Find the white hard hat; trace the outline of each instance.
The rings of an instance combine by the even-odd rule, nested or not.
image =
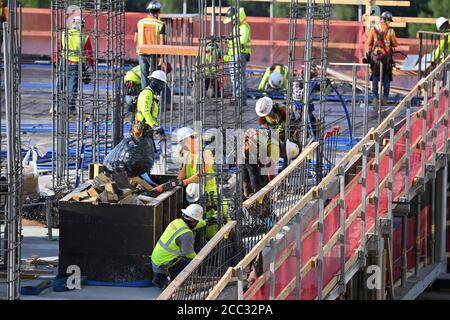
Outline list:
[[[300,150],[297,144],[287,140],[286,143],[286,153],[288,160],[291,160],[295,158],[299,155],[300,151]]]
[[[72,19],[72,28],[79,29],[84,26],[85,22],[84,19],[81,18],[81,16],[74,16]]]
[[[268,81],[271,88],[278,89],[279,89],[282,87],[283,81],[284,80],[282,75],[278,72],[272,72],[269,77],[269,81]]]
[[[263,97],[259,99],[258,99],[256,103],[255,110],[256,114],[260,117],[264,117],[270,114],[272,110],[273,104],[273,102],[271,98],[267,97]]]
[[[448,23],[448,19],[444,17],[440,17],[436,19],[436,25],[438,32],[442,28],[444,24]]]
[[[203,207],[198,204],[191,204],[185,209],[181,209],[182,213],[188,217],[194,219],[194,220],[199,221],[203,219]]]
[[[167,82],[167,78],[165,72],[161,70],[155,70],[149,77],[149,79],[152,78],[159,80],[165,83]]]
[[[147,10],[150,11],[156,11],[161,10],[161,5],[159,1],[153,0],[155,1],[150,1],[150,2],[147,7]]]
[[[186,188],[186,197],[188,202],[192,203],[197,202],[200,198],[200,188],[198,183],[190,183]]]
[[[188,127],[183,127],[177,130],[177,142],[179,143],[185,139],[191,136],[192,135],[194,135],[194,131],[192,128]]]

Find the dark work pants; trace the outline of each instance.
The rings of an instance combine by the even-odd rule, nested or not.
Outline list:
[[[147,86],[149,85],[149,80],[148,78],[151,73],[156,70],[158,57],[157,55],[139,55],[139,62],[141,74],[141,88],[143,89]]]

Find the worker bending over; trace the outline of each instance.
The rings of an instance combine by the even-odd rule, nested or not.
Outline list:
[[[239,97],[242,101],[243,106],[247,106],[247,88],[246,69],[247,63],[250,59],[251,49],[251,31],[250,26],[246,20],[246,14],[244,8],[230,7],[226,15],[226,19],[224,20],[224,24],[228,24],[232,21],[232,24],[239,23],[239,33],[236,37],[234,33],[235,28],[234,25],[231,26],[232,30],[231,34],[232,38],[228,42],[228,49],[227,54],[224,58],[224,61],[230,63],[230,75],[232,86],[232,91],[233,97]],[[237,77],[241,77],[242,93],[238,87],[239,82]],[[236,71],[237,68],[240,71]]]
[[[258,90],[270,89],[287,91],[288,87],[288,67],[281,64],[274,64],[267,68],[261,81],[258,87]]]
[[[189,202],[198,202],[200,198],[200,192],[199,188],[200,178],[198,171],[199,162],[198,145],[194,131],[190,127],[179,128],[177,135],[177,142],[182,145],[183,154],[182,165],[178,176],[179,186],[186,186],[186,194]],[[216,180],[214,170],[214,158],[211,150],[205,150],[203,156],[203,163],[205,182],[204,190],[206,197],[206,219],[208,223],[205,236],[207,240],[211,239],[218,231],[221,227],[220,222],[230,221],[231,218],[228,213],[228,204],[224,201],[221,205],[222,220],[217,216],[219,209],[219,200]]]
[[[144,54],[140,48],[143,45],[164,45],[165,26],[163,22],[158,18],[161,10],[161,5],[159,1],[153,0],[148,4],[147,9],[150,15],[138,21],[137,26],[137,30],[135,34],[134,40],[136,44],[136,49],[138,56],[141,73],[141,88],[143,89],[149,85],[148,78],[150,73],[156,70],[158,64],[161,64],[161,59],[155,54],[147,55],[149,54]]]
[[[83,78],[83,82],[86,83],[91,82],[88,76],[88,68],[93,68],[94,63],[92,51],[92,45],[91,38],[86,34],[81,31],[85,24],[85,21],[79,15],[72,18],[72,24],[67,36],[63,30],[60,43],[61,47],[61,58],[59,66],[60,70],[58,80],[60,90],[63,90],[63,86],[67,88],[69,99],[68,103],[69,109],[69,113],[73,115],[77,112],[76,107],[76,103],[79,85],[79,76],[80,58]],[[67,60],[67,70],[64,69],[66,65],[64,60]],[[67,84],[65,74],[67,74]],[[82,52],[80,57],[80,51]]]
[[[378,82],[380,81],[380,69],[382,65],[382,79],[383,97],[381,100],[381,105],[386,105],[388,100],[390,88],[390,83],[392,80],[392,74],[394,62],[393,57],[393,48],[397,47],[398,45],[394,29],[390,27],[390,24],[393,20],[392,14],[386,10],[381,15],[379,24],[375,25],[370,31],[367,41],[368,51],[364,62],[370,62],[371,70],[371,76],[373,88],[373,105],[377,106],[379,102]]]
[[[447,34],[446,38],[448,39],[445,39],[445,37],[440,41],[438,46],[434,52],[432,58],[432,64],[435,65],[438,60],[443,57],[445,58],[448,54],[450,50],[450,34],[446,33],[449,31],[449,22],[447,18],[443,17],[439,17],[436,21],[436,25],[438,32],[442,32]]]
[[[139,93],[141,89],[141,75],[140,66],[138,65],[133,68],[126,73],[124,78],[125,92],[125,96],[124,101],[128,108],[128,111],[134,113],[136,112],[137,100]]]
[[[149,78],[149,85],[142,90],[139,94],[137,102],[137,107],[134,125],[133,128],[133,137],[138,138],[147,135],[152,134],[155,129],[159,134],[163,133],[161,128],[158,128],[158,117],[159,109],[157,96],[162,92],[166,84],[166,74],[160,70],[155,70]]]
[[[153,284],[161,289],[167,284],[168,277],[172,280],[185,268],[196,255],[194,248],[194,239],[195,241],[194,231],[207,225],[203,218],[203,208],[197,204],[191,204],[186,209],[182,209],[182,214],[181,218],[176,219],[171,222],[164,231],[152,252],[151,257],[152,267],[154,275],[153,280]]]

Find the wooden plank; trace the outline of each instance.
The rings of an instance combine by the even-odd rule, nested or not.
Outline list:
[[[121,204],[132,204],[133,201],[135,197],[135,195],[131,193],[129,194],[121,200],[118,202]]]
[[[143,179],[139,177],[133,177],[129,178],[131,184],[134,186],[140,185],[142,187],[147,190],[152,190],[153,188],[148,182]]]
[[[89,195],[87,191],[83,191],[72,195],[71,199],[76,201],[80,201],[85,198],[89,197]]]
[[[198,52],[199,50],[197,46],[162,45],[143,45],[138,47],[141,53],[141,54],[145,54],[149,55],[154,54],[160,55],[183,56],[192,56],[194,57],[198,56]]]
[[[214,13],[216,14],[220,14],[225,15],[229,9],[231,7],[227,6],[229,7],[214,7]],[[213,7],[207,7],[206,9],[206,13],[210,15],[213,13]]]
[[[231,281],[233,277],[234,268],[230,267],[229,267],[224,275],[215,286],[208,295],[205,300],[215,300],[225,288]]]
[[[310,156],[313,151],[319,146],[318,142],[314,142],[302,151],[302,153],[286,168],[278,175],[259,191],[245,201],[243,204],[244,207],[248,208],[254,205],[259,199],[267,194],[267,193],[275,188],[286,179],[289,174],[297,168],[304,162],[307,160],[308,156]]]
[[[183,270],[169,285],[161,294],[156,300],[168,300],[174,293],[183,283],[196,269],[204,260],[224,237],[227,234],[236,226],[237,221],[229,221],[226,225],[221,228],[207,243],[190,263]]]
[[[87,192],[90,197],[98,197],[99,195],[99,194],[95,188],[93,187],[92,187],[88,189]]]

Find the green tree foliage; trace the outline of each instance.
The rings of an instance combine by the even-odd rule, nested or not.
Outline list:
[[[27,7],[44,8],[50,8],[51,2],[51,0],[22,0],[20,2],[23,7]]]
[[[354,21],[358,20],[358,7],[353,5],[333,5],[332,8],[332,19],[337,20],[347,20]]]

